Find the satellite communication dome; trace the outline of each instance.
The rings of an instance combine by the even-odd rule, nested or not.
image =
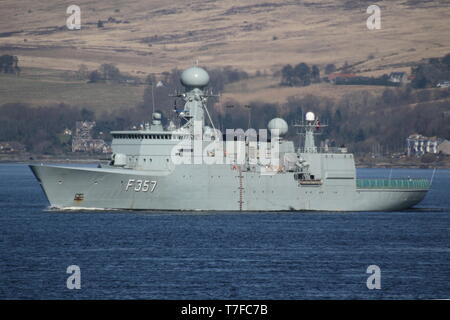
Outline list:
[[[181,81],[182,85],[186,87],[197,88],[201,88],[206,86],[209,82],[210,78],[207,72],[202,68],[194,66],[187,69],[182,72],[181,77]]]
[[[157,120],[161,120],[162,116],[161,113],[157,112],[154,112],[153,115],[153,119]]]
[[[268,124],[268,128],[273,136],[282,136],[286,134],[288,130],[288,125],[284,119],[280,118],[273,118]]]
[[[306,121],[313,121],[315,120],[315,116],[313,112],[307,112],[306,115]]]

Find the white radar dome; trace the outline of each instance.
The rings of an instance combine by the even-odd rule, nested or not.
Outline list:
[[[273,136],[282,136],[286,134],[288,130],[288,125],[284,119],[280,118],[275,118],[271,120],[270,120],[268,124],[268,128]]]
[[[157,112],[154,112],[153,115],[153,119],[156,120],[161,120],[162,116],[161,113]]]
[[[187,69],[182,72],[181,77],[181,81],[182,85],[186,87],[197,88],[201,88],[206,86],[209,82],[210,78],[207,72],[202,68],[194,66]]]
[[[315,116],[313,112],[307,112],[306,115],[306,121],[315,121]]]

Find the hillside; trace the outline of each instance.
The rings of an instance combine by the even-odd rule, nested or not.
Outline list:
[[[177,67],[182,69],[198,59],[202,65],[211,67],[230,65],[250,72],[271,70],[284,64],[304,61],[321,65],[328,63],[340,65],[347,61],[351,64],[358,63],[357,70],[371,72],[379,70],[405,67],[411,63],[427,57],[441,56],[450,51],[449,25],[450,5],[448,1],[427,1],[405,0],[380,2],[383,29],[370,31],[366,26],[366,9],[373,1],[348,1],[326,0],[306,1],[273,0],[266,2],[251,0],[243,2],[232,0],[163,1],[157,0],[148,1],[140,0],[115,1],[81,0],[77,2],[81,9],[81,31],[69,31],[65,26],[67,4],[48,0],[39,1],[23,0],[19,4],[14,0],[5,0],[0,3],[0,54],[10,53],[19,55],[22,66],[67,70],[74,70],[81,62],[92,67],[104,62],[115,62],[121,69],[130,73],[145,72],[161,72]],[[111,17],[113,22],[105,22],[103,28],[97,28],[97,20],[107,21]]]
[[[64,72],[77,70],[82,63],[92,71],[104,63],[114,63],[122,72],[143,78],[150,73],[156,74],[176,68],[182,69],[196,61],[209,68],[228,66],[263,75],[225,86],[221,101],[225,103],[230,100],[246,103],[257,101],[284,103],[291,96],[299,97],[311,94],[337,99],[350,92],[366,90],[376,94],[382,91],[383,87],[315,85],[303,88],[278,87],[279,79],[271,76],[287,63],[296,64],[300,62],[319,65],[321,69],[330,62],[339,67],[348,62],[356,73],[367,75],[378,75],[395,71],[410,71],[410,66],[425,58],[442,56],[450,51],[449,25],[450,5],[448,1],[427,1],[405,0],[380,2],[382,23],[381,30],[368,30],[366,26],[367,8],[371,1],[349,1],[327,0],[304,1],[273,0],[265,2],[252,0],[241,2],[233,0],[169,1],[151,0],[112,1],[84,0],[76,2],[81,8],[81,30],[69,31],[65,25],[67,4],[48,0],[38,2],[27,0],[21,1],[5,0],[0,3],[0,54],[18,55],[22,71],[20,77],[0,75],[0,104],[19,101],[35,104],[67,103],[72,105],[89,107],[97,111],[111,110],[131,107],[142,101],[144,87],[100,84],[89,85],[82,81],[63,79]],[[103,21],[103,28],[96,26],[99,20]]]
[[[104,112],[110,112],[118,109],[134,107],[142,101],[143,92],[146,89],[142,86],[128,86],[120,84],[111,84],[99,83],[94,85],[86,83],[86,81],[63,81],[57,72],[39,72],[36,70],[25,69],[23,73],[20,77],[8,74],[0,74],[0,104],[20,102],[32,104],[36,106],[47,105],[54,105],[62,103],[69,104],[77,107],[91,109],[100,115]]]

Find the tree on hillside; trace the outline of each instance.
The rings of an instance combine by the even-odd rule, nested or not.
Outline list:
[[[145,83],[149,85],[156,85],[156,78],[154,74],[149,74],[146,78]]]
[[[92,71],[89,75],[89,82],[94,83],[95,83],[101,80],[102,78],[101,74],[96,70]]]
[[[387,105],[393,105],[399,102],[398,99],[397,91],[390,89],[385,89],[382,94],[382,101]]]
[[[311,81],[311,71],[309,67],[306,63],[299,63],[301,64],[296,65],[294,69],[295,79],[295,84],[296,84],[300,86],[306,86],[310,85]]]
[[[242,80],[243,79],[248,79],[249,76],[248,76],[247,72],[237,69],[233,69],[232,67],[228,66],[220,70],[224,77],[225,75],[226,79],[226,83],[230,83]]]
[[[341,69],[342,73],[350,73],[351,71],[351,67],[346,60],[345,62]]]
[[[442,63],[446,65],[448,70],[450,70],[450,53],[446,55],[442,58]]]
[[[311,81],[316,82],[320,82],[320,72],[317,66],[313,66],[314,72],[314,79],[312,73],[312,72],[309,66],[305,63],[300,63],[293,67],[289,64],[284,66],[281,71],[281,85],[288,86],[307,86],[311,84]]]
[[[0,57],[0,72],[9,73],[15,73],[15,74],[20,72],[20,69],[18,65],[18,61],[19,61],[17,56],[7,55],[3,55],[1,56]]]
[[[89,71],[87,66],[83,64],[82,63],[79,67],[78,71],[76,73],[76,77],[81,80],[87,79],[89,76]]]
[[[318,66],[317,65],[313,65],[311,71],[311,79],[313,83],[317,83],[321,81],[320,76],[320,70]]]
[[[325,67],[325,74],[327,74],[327,75],[335,72],[336,70],[336,66],[333,64],[327,64]]]
[[[35,107],[18,103],[0,105],[0,141],[17,141],[26,146],[26,149],[32,152],[45,153],[56,153],[64,150],[69,151],[68,146],[62,144],[58,137],[66,128],[73,128],[76,120],[82,120],[80,109],[67,106],[63,104],[50,107],[51,106]]]
[[[121,76],[121,74],[119,70],[115,65],[111,64],[102,64],[99,69],[100,74],[101,74],[103,79],[106,80],[119,80]]]
[[[81,111],[81,119],[83,119],[83,121],[94,121],[95,119],[95,113],[92,111],[85,108],[82,108]]]
[[[361,142],[365,140],[365,136],[364,132],[362,128],[359,128],[355,136],[355,142]]]
[[[424,63],[412,68],[412,76],[413,74],[412,86],[415,88],[425,88],[434,85],[440,80],[442,72],[441,68],[435,64],[428,64]]]
[[[450,80],[450,53],[441,58],[431,58],[424,62],[422,62],[415,66],[411,67],[411,73],[413,77],[412,84],[411,82],[413,88],[420,88],[433,87],[437,85],[440,81]]]
[[[294,68],[289,64],[283,67],[281,71],[281,85],[288,86],[293,86],[294,84]]]

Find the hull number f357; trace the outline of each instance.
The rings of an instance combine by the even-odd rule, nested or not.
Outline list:
[[[152,192],[156,189],[157,181],[145,180],[141,180],[129,179],[126,185],[125,190],[125,191],[132,190],[136,192]]]

